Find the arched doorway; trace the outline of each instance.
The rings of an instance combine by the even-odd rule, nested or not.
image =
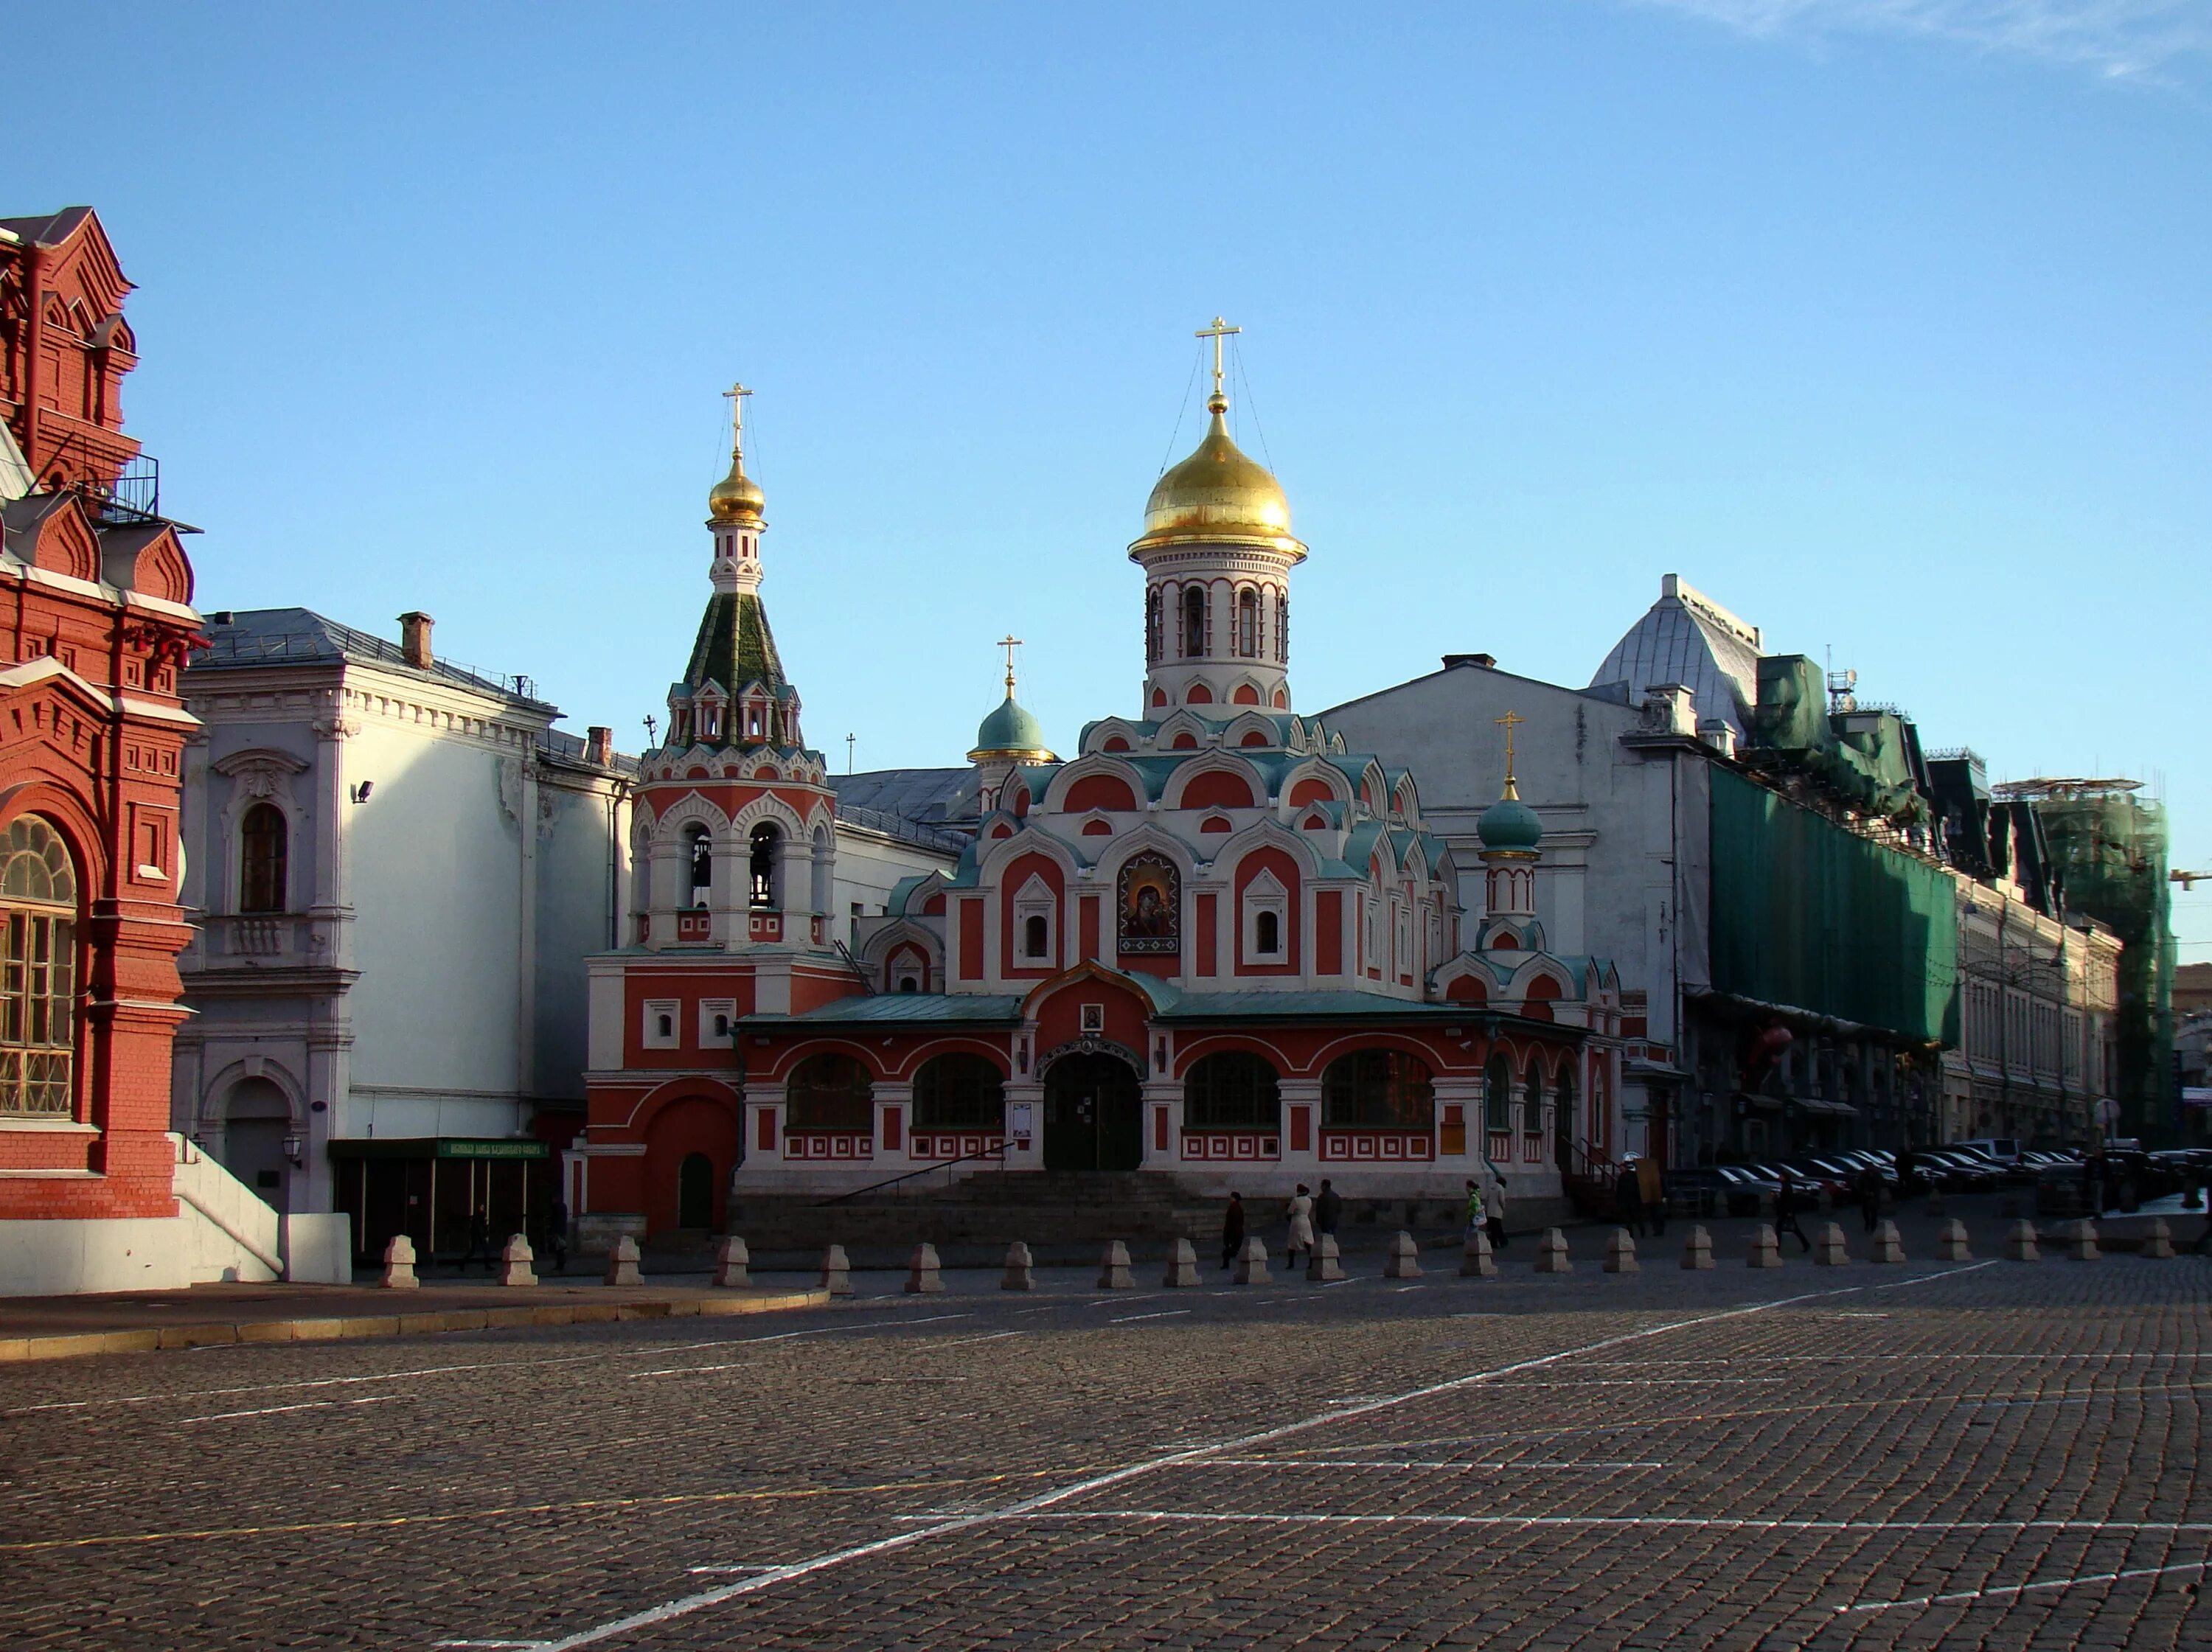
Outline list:
[[[292,1129],[292,1113],[287,1096],[276,1084],[264,1077],[241,1079],[226,1097],[220,1158],[227,1169],[267,1204],[282,1212],[287,1210],[290,1165],[285,1143]]]
[[[714,1225],[714,1175],[713,1163],[704,1152],[692,1152],[685,1155],[679,1163],[678,1177],[678,1226],[684,1230],[710,1230]]]
[[[1043,1158],[1046,1169],[1073,1171],[1123,1171],[1137,1169],[1142,1159],[1142,1108],[1139,1075],[1127,1063],[1110,1054],[1074,1054],[1055,1061],[1044,1078]]]

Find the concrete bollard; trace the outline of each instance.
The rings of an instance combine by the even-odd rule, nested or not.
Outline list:
[[[1641,1272],[1634,1239],[1625,1228],[1616,1228],[1607,1242],[1601,1269],[1607,1273],[1632,1273]]]
[[[1534,1267],[1536,1272],[1543,1274],[1567,1274],[1572,1272],[1573,1265],[1569,1254],[1568,1242],[1560,1229],[1553,1227],[1546,1229],[1538,1242]]]
[[[2008,1230],[2003,1244],[2004,1259],[2016,1261],[2033,1262],[2040,1259],[2037,1232],[2032,1222],[2023,1218],[2015,1221]]]
[[[1005,1260],[1000,1288],[1008,1291],[1030,1291],[1035,1288],[1032,1254],[1025,1242],[1017,1240],[1009,1246]]]
[[[624,1234],[616,1240],[604,1272],[604,1283],[610,1286],[635,1286],[642,1284],[640,1265],[640,1252],[635,1237]]]
[[[1340,1264],[1340,1249],[1334,1235],[1324,1234],[1317,1236],[1310,1255],[1306,1269],[1308,1282],[1319,1283],[1340,1282],[1347,1278]]]
[[[1108,1243],[1102,1255],[1097,1288],[1108,1291],[1133,1289],[1127,1248],[1124,1242],[1115,1240]]]
[[[532,1251],[526,1237],[519,1233],[511,1236],[502,1249],[498,1284],[502,1286],[521,1287],[537,1285],[538,1280],[532,1265],[534,1259]]]
[[[1754,1231],[1748,1253],[1747,1266],[1754,1269],[1778,1268],[1783,1266],[1777,1230],[1770,1224],[1762,1224]]]
[[[818,1285],[834,1297],[849,1297],[854,1294],[850,1277],[850,1265],[847,1253],[841,1244],[832,1243],[826,1248],[821,1262]]]
[[[1711,1271],[1715,1266],[1711,1240],[1708,1230],[1700,1224],[1691,1228],[1685,1240],[1680,1263],[1682,1270]]]
[[[2085,1218],[2073,1224],[2065,1241],[2069,1259],[2085,1261],[2101,1259],[2103,1254],[2099,1245],[2097,1231],[2094,1222]]]
[[[746,1288],[750,1286],[749,1247],[741,1236],[730,1235],[719,1241],[715,1256],[715,1271],[713,1282],[715,1288]]]
[[[1184,1288],[1195,1287],[1200,1285],[1195,1248],[1192,1241],[1187,1238],[1178,1238],[1173,1244],[1163,1277],[1163,1286],[1169,1288]]]
[[[903,1289],[907,1294],[937,1294],[944,1292],[939,1259],[933,1243],[923,1242],[916,1245],[910,1255],[908,1273]]]
[[[1418,1247],[1411,1234],[1402,1229],[1391,1241],[1382,1277],[1395,1279],[1410,1279],[1422,1278],[1423,1271],[1418,1259]]]
[[[1813,1260],[1818,1266],[1842,1266],[1850,1260],[1844,1231],[1839,1224],[1831,1222],[1823,1226],[1814,1242]]]
[[[1900,1234],[1894,1222],[1891,1220],[1882,1220],[1879,1224],[1871,1244],[1869,1261],[1878,1264],[1901,1264],[1906,1260]]]
[[[1496,1278],[1498,1271],[1491,1243],[1486,1233],[1481,1227],[1476,1227],[1469,1234],[1465,1242],[1459,1272],[1462,1277],[1480,1278]]]
[[[1936,1251],[1938,1260],[1948,1261],[1966,1261],[1972,1260],[1966,1228],[1961,1220],[1954,1219],[1946,1223],[1939,1233]]]
[[[415,1272],[416,1253],[410,1238],[404,1234],[393,1236],[385,1249],[380,1287],[387,1289],[409,1290],[419,1288],[420,1282]]]
[[[2163,1219],[2154,1219],[2143,1241],[2139,1254],[2145,1259],[2166,1260],[2174,1259],[2176,1254],[2168,1225]]]
[[[1234,1285],[1268,1284],[1271,1280],[1264,1243],[1258,1236],[1249,1236],[1237,1255],[1231,1273],[1231,1283]]]

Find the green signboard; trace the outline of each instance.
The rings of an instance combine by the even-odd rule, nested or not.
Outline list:
[[[436,1143],[435,1156],[440,1158],[490,1159],[540,1159],[550,1156],[547,1144],[540,1140],[441,1139]]]

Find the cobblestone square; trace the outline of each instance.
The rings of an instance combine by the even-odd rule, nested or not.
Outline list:
[[[1731,1239],[1711,1273],[1676,1268],[1673,1239],[1649,1242],[1641,1274],[1602,1275],[1587,1232],[1570,1278],[1537,1278],[1518,1240],[1493,1281],[1455,1278],[1450,1253],[1425,1252],[1425,1278],[1386,1281],[1365,1257],[1346,1284],[1159,1289],[1159,1259],[1139,1253],[1135,1291],[1097,1292],[1087,1273],[1042,1272],[1035,1294],[999,1291],[995,1273],[951,1272],[944,1296],[906,1297],[897,1274],[861,1274],[860,1296],[827,1309],[745,1321],[665,1321],[66,1361],[0,1377],[0,1643],[12,1649],[1170,1647],[1514,1648],[2207,1648],[2212,1641],[2203,1584],[2212,1503],[2200,1479],[2212,1262],[2116,1256],[2100,1261],[1747,1269]]]

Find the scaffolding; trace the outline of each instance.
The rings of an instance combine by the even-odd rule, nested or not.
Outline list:
[[[2043,827],[2066,907],[2106,924],[2122,943],[2117,983],[2114,1097],[2120,1108],[2119,1133],[2158,1141],[2179,1140],[2179,1096],[2173,1083],[2172,993],[2176,948],[2171,928],[2167,823],[2162,805],[2140,795],[2142,783],[2131,780],[2043,777],[1995,786],[1995,797],[2030,804]]]

